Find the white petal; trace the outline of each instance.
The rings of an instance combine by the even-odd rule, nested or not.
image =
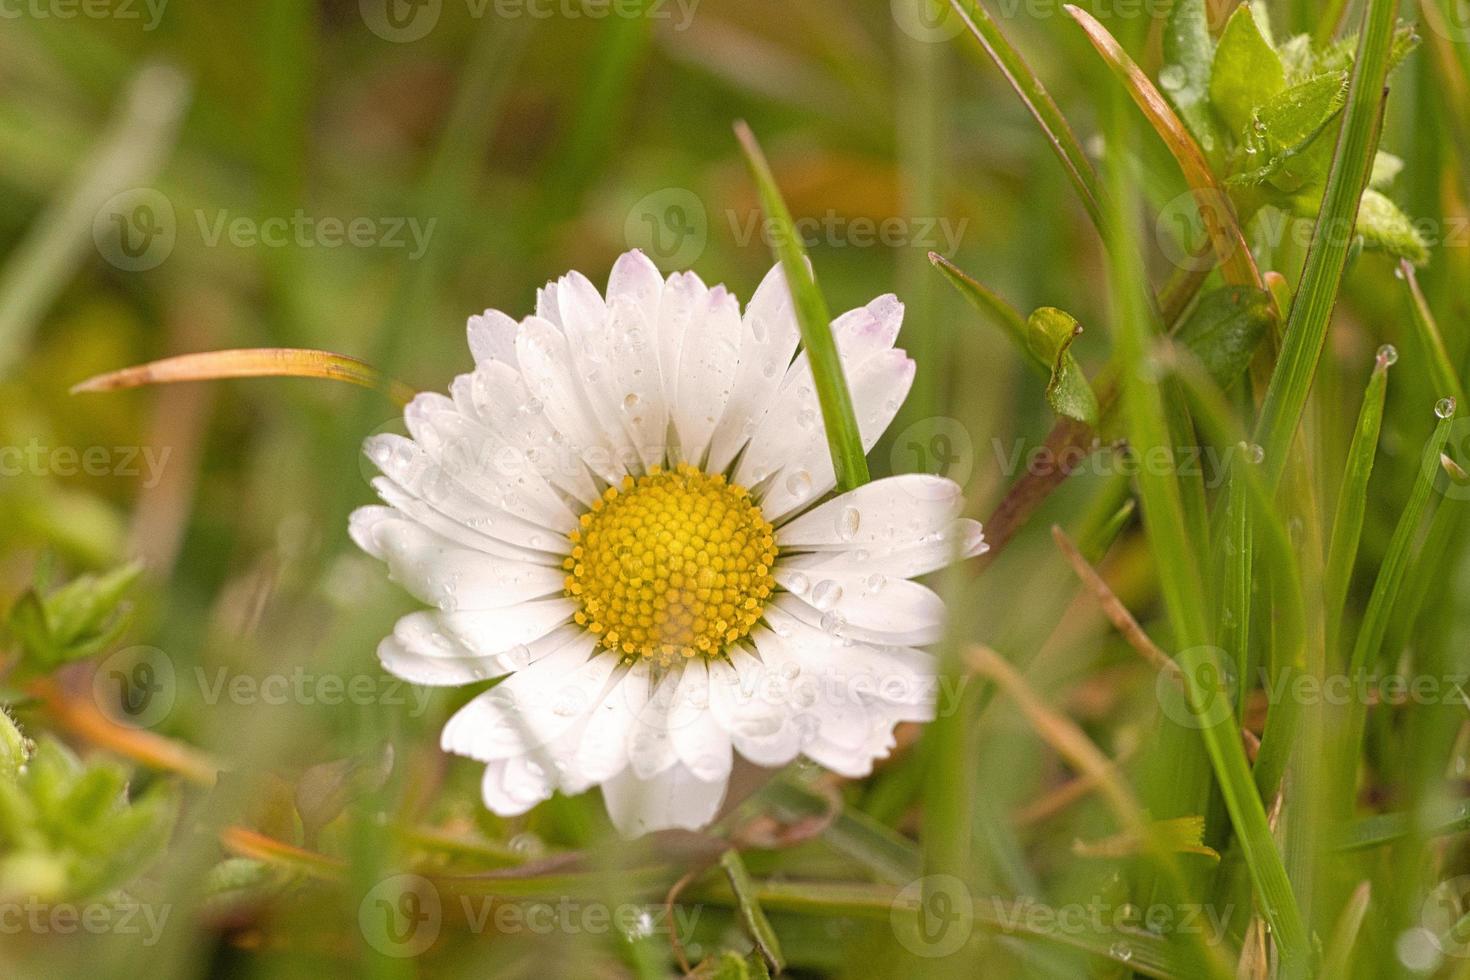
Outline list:
[[[520,450],[520,460],[572,497],[589,506],[599,494],[576,448],[568,444],[545,414],[544,404],[531,394],[518,370],[499,362],[481,364],[473,374],[457,377],[452,388],[456,404],[462,412],[480,421],[483,426]]]
[[[630,767],[639,779],[648,779],[674,765],[677,759],[670,726],[670,714],[677,702],[678,690],[684,671],[677,668],[668,672],[658,681],[646,703],[638,714],[628,747]]]
[[[555,788],[552,777],[546,766],[530,757],[521,756],[492,761],[487,765],[482,781],[482,797],[488,809],[502,816],[518,816],[527,812],[536,805],[550,798]]]
[[[801,747],[800,732],[795,723],[785,678],[776,670],[768,670],[760,660],[737,648],[730,652],[730,665],[717,661],[711,664],[711,712],[722,728],[730,734],[733,746],[742,756],[759,765],[772,768],[785,765],[795,758]],[[752,638],[758,643],[767,642],[765,635],[770,632],[762,626]]]
[[[684,339],[696,317],[703,316],[708,307],[709,290],[694,272],[673,273],[667,280],[662,293],[657,326],[657,349],[666,402],[670,407],[671,413],[677,414],[677,384]]]
[[[524,602],[504,609],[448,612],[442,614],[443,625],[461,642],[479,655],[501,652],[539,639],[569,620],[578,607],[578,603],[569,598],[557,597]]]
[[[712,437],[707,469],[711,472],[724,472],[749,440],[764,417],[790,365],[799,340],[799,330],[782,266],[777,265],[766,275],[747,308],[742,321],[743,330],[736,381],[729,401]]]
[[[778,592],[766,610],[768,619],[773,610],[779,610],[809,626],[839,639],[884,645],[921,646],[937,642],[943,635],[943,604],[935,597],[934,601],[939,612],[936,616],[932,611],[935,607],[926,599],[910,600],[913,608],[921,611],[915,615],[915,621],[922,624],[909,629],[875,628],[861,623],[849,623],[837,610],[821,611],[805,600],[785,592]],[[925,589],[916,583],[897,580],[915,589]]]
[[[784,566],[776,568],[777,583],[812,608],[819,622],[826,613],[835,616],[849,630],[864,630],[873,635],[941,635],[945,614],[944,602],[932,589],[903,578],[871,580],[869,576],[823,569],[818,577]]]
[[[705,662],[690,662],[685,666],[675,705],[669,716],[669,728],[677,756],[696,778],[706,781],[725,780],[729,775],[732,763],[730,738],[711,712],[709,671]]]
[[[958,517],[963,505],[962,490],[952,480],[927,474],[904,474],[874,481],[826,502],[794,519],[776,531],[779,547],[820,550],[892,548],[947,528]]]
[[[407,516],[442,537],[486,554],[510,560],[559,566],[562,556],[549,550],[538,550],[520,547],[485,534],[469,526],[464,517],[457,518],[445,513],[426,501],[416,497],[387,477],[377,477],[372,482],[372,486],[382,499],[403,516]]]
[[[629,747],[637,725],[637,719],[648,699],[650,688],[647,665],[640,661],[626,671],[594,710],[573,756],[572,768],[592,783],[604,782],[625,768],[628,763]]]
[[[399,519],[378,522],[371,531],[377,550],[388,564],[391,578],[420,600],[447,610],[471,610],[494,609],[560,592],[563,588],[565,575],[556,567],[497,559],[479,552],[459,547],[413,521]]]
[[[702,466],[711,437],[728,401],[736,379],[742,331],[738,302],[723,286],[716,286],[708,292],[704,308],[696,310],[681,338],[675,400],[671,404],[673,420],[679,437],[681,454],[686,461]]]
[[[483,314],[469,317],[467,325],[468,344],[476,362],[499,361],[512,366],[516,366],[515,347],[515,336],[519,326],[514,319],[497,310],[487,309]]]
[[[566,554],[571,548],[565,536],[494,505],[474,494],[416,442],[390,433],[383,433],[368,437],[363,450],[379,469],[397,485],[444,515],[481,533],[521,548]]]
[[[640,779],[630,767],[603,785],[604,798],[610,818],[620,833],[629,838],[664,829],[700,830],[713,820],[725,796],[728,780],[702,781],[682,765],[677,764],[669,767],[650,779]]]
[[[430,686],[453,686],[474,683],[519,669],[564,646],[575,637],[580,627],[564,627],[529,644],[490,654],[477,654],[452,637],[443,626],[439,614],[434,612],[416,612],[400,618],[395,625],[393,633],[381,642],[377,651],[380,662],[387,671],[412,683]]]
[[[607,291],[607,301],[610,308],[617,301],[633,303],[641,309],[646,322],[655,330],[658,320],[658,311],[664,284],[664,278],[655,265],[643,252],[635,249],[621,255],[614,264],[610,273]]]
[[[447,722],[440,738],[444,750],[484,761],[527,754],[557,738],[588,715],[617,665],[616,657],[594,655],[595,643],[585,634],[516,673],[497,686],[471,700]]]
[[[916,577],[984,553],[988,548],[979,522],[961,517],[942,530],[922,537],[903,541],[884,549],[860,549],[801,553],[782,556],[778,566],[790,572],[800,572],[812,582],[834,575],[857,576],[863,579],[866,587],[873,587],[888,579]]]
[[[667,447],[668,407],[665,398],[658,356],[654,344],[655,332],[654,321],[647,319],[644,309],[634,301],[621,296],[612,300],[607,333],[607,368],[615,409],[612,418],[620,420],[624,431],[645,469],[664,463]]]
[[[617,482],[624,473],[600,423],[592,414],[592,407],[585,394],[581,372],[576,365],[566,337],[546,321],[533,317],[525,321],[517,338],[517,353],[527,387],[542,405],[547,416],[572,450],[607,482]]]
[[[830,492],[837,483],[825,429],[819,425],[805,430],[793,427],[794,442],[784,441],[775,457],[761,455],[772,448],[762,444],[753,444],[751,450],[757,460],[765,458],[767,467],[780,466],[760,499],[762,511],[769,520],[776,521]],[[873,355],[852,371],[849,385],[864,454],[873,447],[895,417],[912,384],[916,366],[902,351],[890,350]]]
[[[557,304],[561,318],[561,325],[570,343],[574,345],[587,336],[600,332],[607,315],[607,309],[604,299],[595,286],[581,273],[573,271],[556,282]]]

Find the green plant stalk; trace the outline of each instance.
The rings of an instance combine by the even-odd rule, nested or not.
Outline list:
[[[1383,416],[1389,361],[1380,355],[1371,374],[1348,453],[1347,465],[1334,518],[1325,573],[1324,598],[1328,656],[1335,662],[1342,628],[1342,615],[1358,549],[1367,501],[1368,482],[1373,468]]]
[[[1437,388],[1436,395],[1455,397],[1458,410],[1462,413],[1470,411],[1470,404],[1459,376],[1453,364],[1437,322],[1418,282],[1416,272],[1412,264],[1405,260],[1400,263],[1399,272],[1405,284],[1409,299],[1411,318],[1416,343],[1427,360],[1431,377]]]
[[[850,490],[867,483],[870,477],[852,401],[832,332],[830,311],[811,270],[804,247],[766,159],[751,129],[742,121],[734,127],[768,219],[772,222],[775,254],[782,265],[788,281],[804,347],[807,351],[840,492]]]
[[[1357,212],[1377,148],[1397,3],[1392,0],[1368,0],[1365,12],[1342,125],[1302,277],[1286,323],[1283,345],[1262,406],[1255,441],[1265,449],[1268,480],[1273,488],[1279,481],[1312,383],[1342,279]]]

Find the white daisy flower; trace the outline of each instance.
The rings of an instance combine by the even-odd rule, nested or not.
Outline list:
[[[836,483],[812,378],[783,273],[773,268],[742,315],[736,296],[687,272],[665,278],[636,250],[617,260],[605,296],[575,272],[539,290],[536,313],[520,322],[493,310],[470,319],[467,332],[476,370],[455,379],[449,396],[421,393],[404,412],[411,437],[374,435],[364,450],[382,472],[373,485],[387,506],[362,507],[351,516],[351,535],[413,595],[437,608],[404,616],[377,650],[386,670],[417,685],[462,685],[510,675],[455,713],[442,732],[442,748],[484,762],[483,801],[498,815],[520,815],[558,790],[573,795],[600,784],[611,819],[624,835],[708,825],[722,804],[735,752],[762,768],[782,766],[801,754],[842,775],[859,778],[892,749],[895,724],[933,717],[933,657],[917,648],[940,637],[945,609],[934,591],[910,579],[985,550],[979,523],[961,518],[961,489],[951,481],[925,474],[890,477],[823,501]],[[832,323],[866,452],[891,422],[913,382],[915,363],[895,347],[904,307],[888,294]]]

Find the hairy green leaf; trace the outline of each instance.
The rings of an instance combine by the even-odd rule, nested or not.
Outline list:
[[[1219,42],[1212,68],[1209,90],[1213,107],[1231,132],[1242,133],[1251,121],[1254,111],[1286,88],[1285,71],[1281,60],[1266,39],[1250,8],[1241,5],[1231,17]]]

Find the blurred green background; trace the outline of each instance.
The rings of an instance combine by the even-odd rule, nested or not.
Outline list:
[[[1102,252],[1045,139],[958,21],[909,0],[360,0],[93,0],[8,0],[0,15],[0,446],[0,606],[23,593],[43,566],[63,577],[137,558],[146,566],[125,642],[161,651],[178,696],[152,730],[207,753],[227,770],[216,787],[186,789],[163,856],[125,890],[169,919],[153,943],[121,930],[22,929],[0,936],[0,973],[18,977],[665,976],[674,969],[665,928],[514,930],[463,922],[457,898],[434,947],[413,958],[363,924],[407,853],[422,865],[477,872],[561,873],[558,854],[616,849],[594,793],[501,821],[478,804],[478,766],[441,756],[436,731],[469,691],[414,691],[383,678],[372,650],[411,603],[346,538],[346,514],[372,497],[358,447],[367,433],[396,427],[397,410],[378,394],[310,380],[247,380],[70,396],[69,386],[96,373],[179,353],[237,347],[313,347],[360,357],[418,388],[441,389],[470,366],[463,320],[488,307],[526,316],[538,286],[572,268],[601,284],[618,253],[640,246],[666,273],[687,267],[747,298],[773,261],[755,194],[730,127],[745,118],[762,140],[834,311],[895,291],[909,308],[900,342],[920,364],[914,395],[871,459],[875,475],[936,466],[965,482],[973,516],[986,517],[1017,474],[1011,454],[1037,445],[1053,423],[1041,387],[1002,336],[957,298],[925,258],[938,250],[1024,311],[1046,304],[1071,311],[1086,329],[1074,348],[1086,368],[1100,367],[1110,349]],[[1159,711],[1150,674],[1105,627],[1050,544],[1049,523],[1079,524],[1119,501],[1119,484],[1099,471],[1067,484],[982,579],[955,584],[956,633],[1045,664],[1031,682],[1121,756],[1148,742]],[[987,712],[965,763],[973,797],[974,890],[1064,902],[1113,893],[1113,873],[1071,855],[1070,841],[1107,833],[1106,811],[1089,802],[1042,826],[1013,818],[1064,775],[1046,747],[1008,710]],[[1406,308],[1389,260],[1365,253],[1353,265],[1314,401],[1327,468],[1339,472],[1362,384],[1379,343],[1402,346],[1365,533],[1364,567],[1382,552],[1418,462],[1431,374],[1407,347]],[[925,975],[938,969],[1016,975],[1125,974],[1066,949],[976,936],[962,959],[919,958],[882,915],[837,911],[771,913],[795,975]],[[1407,161],[1393,195],[1409,213],[1450,223],[1467,192],[1462,126],[1422,50],[1397,74],[1383,145]],[[1058,3],[992,4],[1091,152],[1110,75]],[[914,835],[926,780],[951,777],[921,751],[904,754],[846,795],[855,810],[894,837]],[[708,854],[645,842],[621,850],[647,858],[655,872],[543,889],[550,902],[653,903]],[[865,876],[843,847],[819,840],[751,855],[752,870],[776,880]],[[1457,356],[1463,353],[1467,236],[1420,274]],[[243,827],[344,860],[329,877],[218,844],[221,827]],[[1147,68],[1157,69],[1160,4],[1088,4]],[[1120,540],[1109,567],[1115,590],[1146,619],[1157,597],[1140,535]],[[685,941],[690,962],[749,946],[727,901],[709,900]],[[1186,189],[1161,143],[1140,129],[1136,155],[1155,211]],[[268,697],[261,683],[301,675],[361,683],[361,698]],[[319,829],[302,824],[302,787],[324,779],[350,797]],[[1298,0],[1269,5],[1279,34],[1315,28],[1320,5]],[[32,736],[54,727],[43,706],[21,694],[16,714]],[[87,694],[93,674],[86,663],[61,674],[62,687]],[[132,771],[132,795],[173,779],[144,766]],[[1293,282],[1302,254],[1286,249],[1276,267]]]

